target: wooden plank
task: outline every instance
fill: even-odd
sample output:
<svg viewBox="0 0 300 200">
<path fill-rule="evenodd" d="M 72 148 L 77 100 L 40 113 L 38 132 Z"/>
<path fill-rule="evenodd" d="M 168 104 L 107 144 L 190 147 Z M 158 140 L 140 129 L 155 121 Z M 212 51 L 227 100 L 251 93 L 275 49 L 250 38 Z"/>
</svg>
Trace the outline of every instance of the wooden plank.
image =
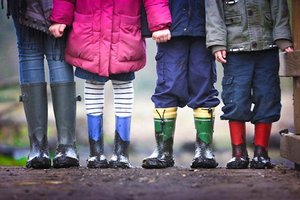
<svg viewBox="0 0 300 200">
<path fill-rule="evenodd" d="M 297 51 L 290 53 L 281 52 L 279 55 L 280 63 L 279 75 L 283 77 L 300 77 L 300 50 L 297 50 Z"/>
<path fill-rule="evenodd" d="M 293 34 L 293 38 L 294 46 L 295 50 L 300 50 L 300 25 L 299 21 L 300 17 L 300 1 L 298 0 L 292 0 L 292 22 Z M 299 134 L 300 132 L 300 77 L 294 77 L 293 80 L 293 85 L 294 109 L 294 119 L 295 133 Z"/>
<path fill-rule="evenodd" d="M 300 1 L 298 0 L 292 0 L 292 7 L 291 5 L 292 11 L 292 21 L 293 35 L 294 47 L 297 51 L 298 50 L 300 49 L 300 25 L 299 21 L 300 17 Z"/>
<path fill-rule="evenodd" d="M 284 134 L 281 136 L 280 145 L 280 153 L 281 157 L 285 158 L 295 163 L 300 164 L 300 136 L 292 133 L 287 133 L 289 134 Z"/>
<path fill-rule="evenodd" d="M 294 133 L 296 134 L 300 134 L 300 78 L 293 78 L 293 92 L 294 116 Z M 288 117 L 287 115 L 286 117 Z"/>
</svg>

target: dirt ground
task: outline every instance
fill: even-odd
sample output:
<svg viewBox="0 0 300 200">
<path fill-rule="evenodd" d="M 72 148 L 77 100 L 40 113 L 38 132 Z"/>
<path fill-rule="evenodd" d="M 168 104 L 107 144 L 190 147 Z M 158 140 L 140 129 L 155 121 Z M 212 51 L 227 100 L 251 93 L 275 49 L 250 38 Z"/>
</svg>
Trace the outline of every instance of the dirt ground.
<svg viewBox="0 0 300 200">
<path fill-rule="evenodd" d="M 81 199 L 108 199 L 113 200 L 155 199 L 165 200 L 172 199 L 186 199 L 190 200 L 197 199 L 205 199 L 209 200 L 216 199 L 250 199 L 295 200 L 300 198 L 300 172 L 282 166 L 278 166 L 271 170 L 228 170 L 224 168 L 220 168 L 209 170 L 194 170 L 187 168 L 180 168 L 176 167 L 167 169 L 155 170 L 148 170 L 139 168 L 127 169 L 88 169 L 84 167 L 65 169 L 59 169 L 37 170 L 13 167 L 0 167 L 0 199 L 52 199 L 74 200 Z"/>
</svg>

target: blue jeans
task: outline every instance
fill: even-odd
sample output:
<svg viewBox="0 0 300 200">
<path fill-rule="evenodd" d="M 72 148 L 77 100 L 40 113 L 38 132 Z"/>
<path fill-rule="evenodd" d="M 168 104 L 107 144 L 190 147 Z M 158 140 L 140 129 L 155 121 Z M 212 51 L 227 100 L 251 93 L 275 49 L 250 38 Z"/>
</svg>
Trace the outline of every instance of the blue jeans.
<svg viewBox="0 0 300 200">
<path fill-rule="evenodd" d="M 13 16 L 16 31 L 17 39 L 17 43 L 19 55 L 19 78 L 20 84 L 31 83 L 38 83 L 45 82 L 44 57 L 45 55 L 49 68 L 50 83 L 63 83 L 74 82 L 73 67 L 64 61 L 64 56 L 65 38 L 61 38 L 57 39 L 43 32 L 21 25 L 19 23 L 17 18 Z"/>
<path fill-rule="evenodd" d="M 217 99 L 218 91 L 214 88 L 214 84 L 216 81 L 216 66 L 211 51 L 207 50 L 204 37 L 175 37 L 166 43 L 158 43 L 158 51 L 156 56 L 157 66 L 157 75 L 158 77 L 155 92 L 152 97 L 152 101 L 154 102 L 156 108 L 182 107 L 187 106 L 193 109 L 201 107 L 205 108 L 212 107 L 216 107 L 220 102 L 218 98 Z"/>
<path fill-rule="evenodd" d="M 227 53 L 227 63 L 223 65 L 224 69 L 224 76 L 222 82 L 222 86 L 223 90 L 221 95 L 224 105 L 222 109 L 223 114 L 220 118 L 225 120 L 250 121 L 253 123 L 271 123 L 279 120 L 281 108 L 280 98 L 281 100 L 280 83 L 278 72 L 279 66 L 278 49 L 274 49 L 268 50 L 254 52 L 232 53 Z"/>
</svg>

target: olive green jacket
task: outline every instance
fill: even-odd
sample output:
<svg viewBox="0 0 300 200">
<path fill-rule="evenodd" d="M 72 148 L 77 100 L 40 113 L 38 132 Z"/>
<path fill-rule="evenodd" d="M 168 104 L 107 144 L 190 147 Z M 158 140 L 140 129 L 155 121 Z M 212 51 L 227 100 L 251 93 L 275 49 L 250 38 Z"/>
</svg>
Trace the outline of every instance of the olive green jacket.
<svg viewBox="0 0 300 200">
<path fill-rule="evenodd" d="M 282 50 L 292 45 L 292 38 L 290 29 L 288 5 L 286 0 L 205 0 L 206 12 L 206 25 L 207 47 L 212 49 L 214 51 L 224 49 L 231 52 L 244 51 L 256 51 L 268 49 L 276 47 L 276 43 Z"/>
</svg>

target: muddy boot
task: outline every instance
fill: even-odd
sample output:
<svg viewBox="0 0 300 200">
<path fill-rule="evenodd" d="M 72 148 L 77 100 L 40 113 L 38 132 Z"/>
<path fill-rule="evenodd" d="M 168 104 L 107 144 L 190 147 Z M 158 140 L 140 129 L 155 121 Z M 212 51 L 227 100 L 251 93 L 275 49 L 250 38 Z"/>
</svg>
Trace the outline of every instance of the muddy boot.
<svg viewBox="0 0 300 200">
<path fill-rule="evenodd" d="M 232 157 L 229 161 L 226 166 L 227 169 L 247 169 L 249 164 L 249 159 L 246 147 L 246 145 L 244 144 L 240 145 L 232 145 Z"/>
<path fill-rule="evenodd" d="M 87 161 L 87 167 L 90 168 L 108 168 L 108 162 L 104 154 L 103 133 L 103 115 L 101 115 L 95 116 L 87 114 L 88 124 L 88 131 L 89 137 L 90 151 L 90 155 Z"/>
<path fill-rule="evenodd" d="M 191 167 L 192 168 L 215 168 L 219 165 L 218 164 L 215 159 L 213 154 L 211 145 L 212 145 L 213 134 L 214 118 L 214 109 L 210 108 L 206 109 L 207 108 L 199 108 L 194 110 L 194 116 L 196 131 L 197 131 L 195 147 L 196 147 L 195 151 L 195 155 L 192 162 Z"/>
<path fill-rule="evenodd" d="M 148 157 L 143 160 L 142 167 L 145 168 L 149 169 L 156 168 L 163 168 L 172 167 L 174 166 L 173 151 L 173 137 L 174 135 L 177 111 L 177 108 L 158 108 L 154 110 L 154 121 L 155 133 L 156 147 L 153 153 Z"/>
<path fill-rule="evenodd" d="M 27 168 L 45 169 L 51 167 L 51 161 L 49 157 L 49 153 L 47 137 L 47 122 L 48 118 L 47 97 L 47 89 L 46 83 L 35 83 L 31 84 L 25 84 L 21 85 L 21 90 L 22 94 L 20 97 L 20 99 L 23 103 L 26 118 L 28 127 L 28 131 L 30 146 L 30 151 L 26 165 Z"/>
<path fill-rule="evenodd" d="M 109 162 L 109 167 L 112 168 L 123 168 L 123 169 L 132 167 L 129 161 L 128 148 L 129 148 L 130 140 L 130 135 L 131 117 L 120 117 L 116 116 L 116 128 L 115 132 L 114 151 L 110 161 Z"/>
<path fill-rule="evenodd" d="M 255 169 L 270 169 L 274 168 L 274 166 L 271 162 L 267 151 L 264 147 L 260 146 L 255 146 L 254 155 L 254 156 L 250 163 L 250 168 Z"/>
<path fill-rule="evenodd" d="M 272 123 L 258 123 L 256 124 L 255 125 L 255 129 L 254 146 L 255 144 L 254 152 L 254 156 L 251 162 L 250 163 L 250 168 L 257 169 L 270 169 L 274 167 L 274 166 L 271 162 L 267 151 L 269 139 L 271 132 Z"/>
<path fill-rule="evenodd" d="M 235 121 L 231 121 L 229 122 L 231 138 L 232 146 L 232 157 L 227 164 L 227 169 L 244 169 L 248 168 L 249 162 L 248 151 L 247 153 L 245 134 L 246 134 L 245 123 L 246 122 Z"/>
<path fill-rule="evenodd" d="M 75 131 L 76 109 L 76 105 L 75 86 L 75 82 L 70 83 L 63 83 L 51 84 L 51 88 L 53 105 L 56 122 L 57 134 L 58 140 L 58 144 L 56 150 L 55 156 L 53 160 L 53 168 L 58 168 L 79 167 L 79 158 L 76 147 Z"/>
</svg>

